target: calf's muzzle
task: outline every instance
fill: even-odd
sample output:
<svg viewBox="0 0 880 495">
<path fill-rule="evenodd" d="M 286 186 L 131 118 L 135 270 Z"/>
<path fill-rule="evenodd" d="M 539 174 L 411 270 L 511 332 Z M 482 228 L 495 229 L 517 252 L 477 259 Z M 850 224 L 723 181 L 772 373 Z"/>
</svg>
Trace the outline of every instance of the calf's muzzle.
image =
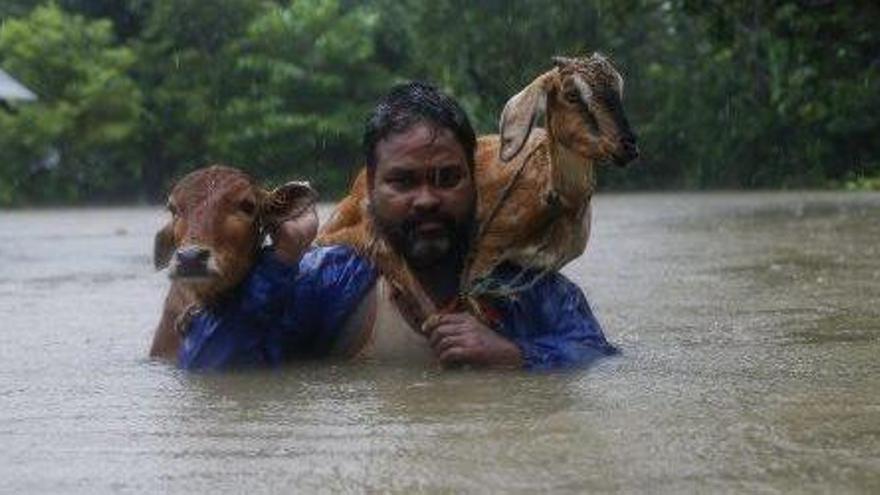
<svg viewBox="0 0 880 495">
<path fill-rule="evenodd" d="M 216 265 L 214 262 L 211 250 L 200 245 L 188 245 L 180 248 L 176 250 L 169 268 L 169 276 L 174 279 L 205 279 L 219 275 Z"/>
</svg>

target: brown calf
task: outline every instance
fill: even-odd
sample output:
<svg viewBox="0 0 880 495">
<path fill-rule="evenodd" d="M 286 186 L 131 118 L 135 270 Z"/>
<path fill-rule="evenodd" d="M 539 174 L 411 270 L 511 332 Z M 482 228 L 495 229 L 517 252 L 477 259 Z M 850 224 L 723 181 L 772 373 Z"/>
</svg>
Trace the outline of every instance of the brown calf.
<svg viewBox="0 0 880 495">
<path fill-rule="evenodd" d="M 250 176 L 237 169 L 223 166 L 211 166 L 191 172 L 177 183 L 169 196 L 167 206 L 172 218 L 155 236 L 154 261 L 156 269 L 168 268 L 172 283 L 165 301 L 161 319 L 154 335 L 149 356 L 175 360 L 181 341 L 182 333 L 194 312 L 217 301 L 225 293 L 240 283 L 248 273 L 267 234 L 286 219 L 296 217 L 311 207 L 317 199 L 317 193 L 305 182 L 291 182 L 270 192 L 259 187 Z"/>
</svg>

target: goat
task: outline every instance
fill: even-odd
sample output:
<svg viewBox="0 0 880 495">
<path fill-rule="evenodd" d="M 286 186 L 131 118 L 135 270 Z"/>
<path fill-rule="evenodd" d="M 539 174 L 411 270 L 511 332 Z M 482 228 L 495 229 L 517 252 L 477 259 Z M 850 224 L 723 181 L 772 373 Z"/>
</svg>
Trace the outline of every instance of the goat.
<svg viewBox="0 0 880 495">
<path fill-rule="evenodd" d="M 479 229 L 462 281 L 465 295 L 473 297 L 484 295 L 509 295 L 534 283 L 544 274 L 561 268 L 584 252 L 589 237 L 591 218 L 590 201 L 595 189 L 595 164 L 609 160 L 622 167 L 639 156 L 635 138 L 622 107 L 623 78 L 606 57 L 596 53 L 586 58 L 554 57 L 555 68 L 541 75 L 507 102 L 500 118 L 500 134 L 479 138 L 476 155 L 475 179 L 479 196 L 477 217 Z M 510 262 L 524 269 L 514 280 L 500 286 L 491 279 L 493 270 L 505 262 Z M 545 116 L 545 129 L 533 129 L 542 112 Z"/>
<path fill-rule="evenodd" d="M 253 264 L 266 236 L 284 220 L 297 217 L 312 207 L 317 200 L 317 193 L 305 182 L 290 182 L 270 192 L 258 186 L 250 176 L 235 168 L 215 165 L 196 170 L 177 182 L 169 196 L 167 206 L 172 218 L 154 237 L 154 264 L 157 271 L 167 267 L 172 283 L 165 300 L 161 318 L 154 335 L 149 355 L 156 358 L 175 359 L 182 340 L 182 334 L 194 314 L 202 308 L 218 302 L 245 278 Z"/>
<path fill-rule="evenodd" d="M 595 164 L 609 160 L 622 166 L 638 157 L 637 142 L 622 108 L 623 79 L 608 59 L 597 53 L 585 58 L 553 57 L 555 67 L 537 78 L 507 102 L 500 118 L 500 134 L 478 138 L 474 172 L 478 198 L 476 211 L 478 230 L 461 278 L 461 297 L 476 314 L 479 310 L 474 299 L 487 296 L 509 296 L 532 285 L 546 273 L 559 269 L 585 251 L 590 229 L 590 201 L 595 188 Z M 393 252 L 375 232 L 367 210 L 368 198 L 366 172 L 362 170 L 353 185 L 349 196 L 342 200 L 316 240 L 319 245 L 346 244 L 373 258 L 390 283 L 407 296 L 404 300 L 416 314 L 416 321 L 423 321 L 436 311 L 436 307 L 420 286 L 399 255 Z M 494 270 L 506 262 L 518 265 L 523 271 L 503 285 L 492 278 Z M 543 112 L 546 122 L 545 130 L 533 128 Z"/>
</svg>

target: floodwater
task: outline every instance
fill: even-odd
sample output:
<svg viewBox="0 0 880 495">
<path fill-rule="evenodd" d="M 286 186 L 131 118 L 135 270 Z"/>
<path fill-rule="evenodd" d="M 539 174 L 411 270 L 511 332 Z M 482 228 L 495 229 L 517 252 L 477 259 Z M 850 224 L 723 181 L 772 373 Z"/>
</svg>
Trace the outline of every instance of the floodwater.
<svg viewBox="0 0 880 495">
<path fill-rule="evenodd" d="M 307 363 L 276 371 L 192 375 L 144 358 L 168 280 L 151 269 L 152 234 L 164 219 L 158 208 L 0 212 L 0 493 L 415 492 L 880 493 L 880 194 L 802 193 L 599 195 L 594 208 L 594 230 L 588 253 L 564 271 L 584 288 L 609 338 L 623 353 L 582 370 L 548 373 L 421 369 L 365 364 Z"/>
</svg>

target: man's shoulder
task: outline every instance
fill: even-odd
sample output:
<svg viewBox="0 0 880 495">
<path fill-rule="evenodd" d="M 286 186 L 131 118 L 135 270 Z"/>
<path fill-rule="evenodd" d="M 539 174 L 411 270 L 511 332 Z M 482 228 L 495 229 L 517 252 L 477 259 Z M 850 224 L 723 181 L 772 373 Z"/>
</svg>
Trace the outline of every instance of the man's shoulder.
<svg viewBox="0 0 880 495">
<path fill-rule="evenodd" d="M 299 264 L 299 278 L 312 278 L 321 285 L 334 285 L 338 283 L 346 284 L 356 280 L 363 280 L 363 283 L 370 283 L 377 277 L 377 272 L 370 260 L 349 246 L 339 245 L 312 247 L 304 254 Z"/>
<path fill-rule="evenodd" d="M 557 315 L 563 310 L 574 310 L 575 313 L 590 312 L 586 297 L 581 287 L 560 272 L 551 272 L 544 274 L 529 287 L 519 294 L 519 299 L 524 303 L 532 307 L 533 312 L 539 310 Z"/>
<path fill-rule="evenodd" d="M 524 269 L 514 264 L 505 264 L 496 271 L 496 283 L 516 294 L 519 299 L 525 298 L 540 301 L 549 297 L 553 298 L 579 296 L 583 295 L 581 288 L 562 273 L 556 271 L 544 272 L 533 269 Z"/>
<path fill-rule="evenodd" d="M 303 256 L 300 262 L 300 269 L 323 269 L 331 266 L 348 265 L 354 266 L 363 265 L 372 266 L 368 259 L 349 246 L 343 245 L 331 245 L 329 246 L 318 246 L 310 248 Z"/>
</svg>

